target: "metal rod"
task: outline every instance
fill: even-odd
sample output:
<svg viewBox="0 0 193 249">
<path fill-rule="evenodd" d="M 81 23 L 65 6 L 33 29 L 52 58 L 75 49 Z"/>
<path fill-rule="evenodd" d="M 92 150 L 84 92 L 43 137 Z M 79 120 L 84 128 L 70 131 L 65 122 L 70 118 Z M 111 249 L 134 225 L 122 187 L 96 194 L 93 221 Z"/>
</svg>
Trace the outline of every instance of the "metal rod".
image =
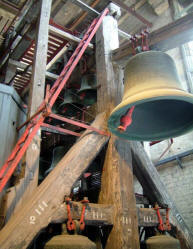
<svg viewBox="0 0 193 249">
<path fill-rule="evenodd" d="M 79 133 L 77 133 L 63 128 L 55 126 L 45 123 L 44 122 L 41 126 L 41 127 L 45 127 L 48 128 L 54 132 L 57 131 L 61 133 L 67 135 L 65 134 L 69 134 L 71 135 L 80 137 L 82 135 Z"/>
<path fill-rule="evenodd" d="M 79 127 L 80 127 L 90 130 L 94 131 L 102 135 L 109 135 L 109 134 L 101 130 L 99 130 L 91 126 L 85 124 L 81 122 L 75 121 L 61 116 L 51 113 L 49 116 L 49 117 L 63 121 Z"/>
<path fill-rule="evenodd" d="M 95 13 L 96 15 L 100 15 L 100 13 L 88 5 L 83 2 L 79 0 L 72 0 L 70 1 L 84 10 L 84 11 L 89 12 L 92 14 Z"/>
<path fill-rule="evenodd" d="M 96 15 L 100 15 L 100 13 L 93 8 L 79 0 L 71 0 L 71 2 L 83 9 L 85 11 L 89 13 L 95 14 Z M 131 35 L 119 29 L 118 28 L 119 35 L 129 40 L 131 37 Z"/>
</svg>

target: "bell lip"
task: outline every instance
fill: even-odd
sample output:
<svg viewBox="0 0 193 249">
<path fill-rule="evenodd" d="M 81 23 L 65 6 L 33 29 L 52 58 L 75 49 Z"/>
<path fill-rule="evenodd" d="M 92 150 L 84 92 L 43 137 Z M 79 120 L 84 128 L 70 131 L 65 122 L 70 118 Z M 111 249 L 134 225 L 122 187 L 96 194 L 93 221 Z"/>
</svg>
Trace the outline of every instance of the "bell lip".
<svg viewBox="0 0 193 249">
<path fill-rule="evenodd" d="M 179 131 L 179 129 L 175 131 L 169 135 L 165 132 L 155 136 L 146 135 L 142 136 L 137 136 L 137 134 L 133 134 L 122 133 L 117 130 L 113 125 L 115 122 L 115 120 L 120 120 L 121 116 L 125 114 L 125 113 L 130 107 L 147 102 L 150 102 L 156 100 L 164 100 L 162 99 L 172 100 L 172 99 L 185 101 L 189 103 L 193 104 L 193 94 L 188 93 L 180 89 L 173 89 L 169 88 L 171 89 L 155 89 L 144 91 L 127 98 L 121 103 L 112 111 L 108 120 L 108 129 L 109 129 L 111 133 L 115 134 L 117 136 L 127 140 L 142 141 L 149 141 L 162 140 L 177 137 L 182 135 L 192 130 L 193 130 L 193 121 L 180 129 Z"/>
</svg>

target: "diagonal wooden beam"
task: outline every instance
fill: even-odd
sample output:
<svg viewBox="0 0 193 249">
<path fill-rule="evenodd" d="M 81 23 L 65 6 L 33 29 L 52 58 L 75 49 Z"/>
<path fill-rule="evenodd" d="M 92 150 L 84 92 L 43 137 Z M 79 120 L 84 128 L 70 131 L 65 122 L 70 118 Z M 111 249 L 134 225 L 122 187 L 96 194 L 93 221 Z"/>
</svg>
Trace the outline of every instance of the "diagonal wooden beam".
<svg viewBox="0 0 193 249">
<path fill-rule="evenodd" d="M 193 13 L 191 13 L 187 15 L 149 34 L 149 44 L 151 49 L 154 49 L 162 51 L 167 51 L 167 50 L 175 48 L 185 43 L 193 40 Z M 132 55 L 132 48 L 130 42 L 127 42 L 112 52 L 112 57 L 113 61 L 125 60 L 129 59 L 127 58 Z M 140 44 L 140 41 L 137 43 Z"/>
<path fill-rule="evenodd" d="M 63 158 L 35 191 L 32 197 L 27 201 L 22 206 L 9 221 L 6 225 L 0 232 L 0 248 L 3 249 L 23 249 L 27 247 L 35 236 L 40 230 L 48 225 L 51 221 L 56 209 L 63 203 L 65 195 L 70 195 L 72 186 L 75 182 L 88 167 L 93 160 L 107 142 L 109 137 L 97 134 L 96 132 L 85 131 L 76 143 L 67 153 Z M 105 129 L 105 114 L 99 114 L 96 118 L 92 125 L 98 129 Z"/>
<path fill-rule="evenodd" d="M 161 206 L 167 204 L 171 210 L 170 210 L 172 218 L 172 222 L 178 229 L 181 233 L 189 248 L 193 249 L 193 235 L 192 233 L 186 224 L 184 220 L 176 206 L 175 201 L 171 197 L 168 192 L 165 185 L 161 180 L 159 174 L 156 169 L 152 162 L 148 156 L 140 142 L 131 142 L 131 149 L 133 157 L 134 172 L 137 178 L 141 184 L 145 193 L 152 204 L 158 202 Z"/>
</svg>

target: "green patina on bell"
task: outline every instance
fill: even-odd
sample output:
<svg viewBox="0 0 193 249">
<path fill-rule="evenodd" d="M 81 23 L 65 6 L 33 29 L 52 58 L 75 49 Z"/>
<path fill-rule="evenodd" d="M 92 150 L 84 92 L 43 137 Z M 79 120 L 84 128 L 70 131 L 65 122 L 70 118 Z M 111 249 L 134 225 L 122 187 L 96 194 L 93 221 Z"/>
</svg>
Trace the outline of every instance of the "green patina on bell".
<svg viewBox="0 0 193 249">
<path fill-rule="evenodd" d="M 118 136 L 129 140 L 150 141 L 161 140 L 178 136 L 183 134 L 193 129 L 193 95 L 181 89 L 180 83 L 174 61 L 170 56 L 165 53 L 156 51 L 147 51 L 133 56 L 128 62 L 125 68 L 124 77 L 124 94 L 122 102 L 114 109 L 109 118 L 108 123 L 108 127 L 111 132 Z M 125 121 L 125 116 L 129 119 Z"/>
<path fill-rule="evenodd" d="M 97 99 L 97 86 L 96 75 L 94 74 L 83 75 L 81 82 L 81 87 L 77 94 L 78 94 L 79 98 L 79 102 L 84 105 L 89 106 L 95 103 L 96 103 Z"/>
<path fill-rule="evenodd" d="M 65 91 L 63 102 L 58 106 L 58 114 L 68 117 L 74 117 L 78 115 L 81 111 L 82 110 L 80 110 L 82 106 L 81 107 L 78 103 L 77 105 L 77 99 L 76 95 L 74 91 L 70 89 L 69 89 Z"/>
</svg>

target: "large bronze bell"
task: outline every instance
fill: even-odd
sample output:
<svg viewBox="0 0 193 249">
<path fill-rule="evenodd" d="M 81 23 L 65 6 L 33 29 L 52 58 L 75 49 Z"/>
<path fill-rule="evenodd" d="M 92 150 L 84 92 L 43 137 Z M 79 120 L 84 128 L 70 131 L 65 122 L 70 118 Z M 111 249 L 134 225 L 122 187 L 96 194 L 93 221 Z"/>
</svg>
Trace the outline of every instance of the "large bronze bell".
<svg viewBox="0 0 193 249">
<path fill-rule="evenodd" d="M 123 101 L 113 110 L 108 121 L 108 126 L 110 131 L 120 137 L 130 140 L 148 141 L 159 140 L 175 137 L 183 134 L 189 131 L 193 128 L 193 95 L 182 90 L 180 84 L 174 61 L 170 56 L 165 53 L 156 51 L 148 51 L 136 55 L 129 60 L 125 68 L 124 91 Z"/>
<path fill-rule="evenodd" d="M 146 245 L 147 249 L 181 249 L 179 240 L 176 239 L 170 236 L 164 235 L 157 235 L 159 236 L 154 236 L 147 239 L 146 241 Z"/>
<path fill-rule="evenodd" d="M 78 92 L 79 99 L 80 103 L 84 105 L 89 106 L 93 104 L 97 101 L 97 87 L 96 89 L 97 84 L 96 79 L 96 75 L 94 74 L 83 75 L 81 82 L 81 87 Z"/>
</svg>

